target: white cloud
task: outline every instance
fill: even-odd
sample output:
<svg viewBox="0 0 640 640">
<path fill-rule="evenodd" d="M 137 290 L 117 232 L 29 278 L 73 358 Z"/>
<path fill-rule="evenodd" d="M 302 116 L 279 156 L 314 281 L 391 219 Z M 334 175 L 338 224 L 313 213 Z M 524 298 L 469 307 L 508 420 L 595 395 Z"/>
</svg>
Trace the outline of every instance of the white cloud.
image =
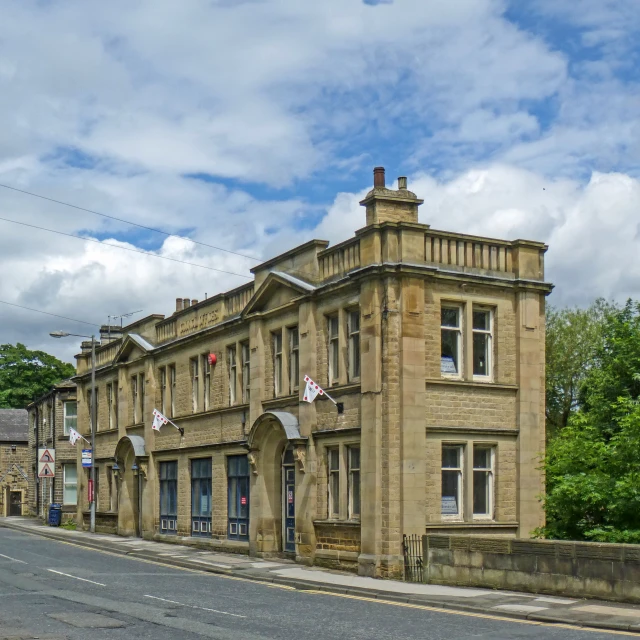
<svg viewBox="0 0 640 640">
<path fill-rule="evenodd" d="M 364 224 L 364 212 L 356 203 L 365 193 L 340 193 L 329 207 L 322 204 L 328 190 L 356 189 L 336 181 L 357 176 L 363 166 L 392 158 L 414 173 L 413 187 L 425 200 L 423 220 L 441 228 L 507 237 L 525 236 L 549 242 L 548 277 L 557 283 L 556 301 L 588 302 L 590 297 L 640 295 L 634 205 L 639 185 L 631 173 L 640 161 L 639 89 L 635 79 L 624 78 L 638 3 L 595 0 L 566 3 L 536 0 L 537 11 L 579 29 L 582 46 L 601 53 L 585 57 L 556 49 L 541 36 L 506 19 L 507 0 L 403 0 L 371 6 L 357 0 L 258 0 L 254 1 L 78 0 L 56 3 L 27 0 L 4 7 L 0 30 L 0 182 L 176 233 L 258 258 L 271 256 L 315 235 L 339 242 Z M 147 312 L 170 311 L 175 296 L 203 297 L 242 282 L 238 278 L 53 235 L 0 221 L 0 299 L 101 323 L 108 315 L 142 308 Z M 0 216 L 69 233 L 87 233 L 157 250 L 161 254 L 230 271 L 248 270 L 251 260 L 147 232 L 0 188 Z M 63 322 L 0 305 L 0 342 L 19 340 L 69 356 L 75 346 L 49 342 L 47 332 Z M 239 188 L 188 178 L 184 174 L 210 174 L 214 180 L 234 179 Z M 297 195 L 278 198 L 277 188 L 286 185 Z M 323 191 L 314 183 L 333 180 Z"/>
</svg>

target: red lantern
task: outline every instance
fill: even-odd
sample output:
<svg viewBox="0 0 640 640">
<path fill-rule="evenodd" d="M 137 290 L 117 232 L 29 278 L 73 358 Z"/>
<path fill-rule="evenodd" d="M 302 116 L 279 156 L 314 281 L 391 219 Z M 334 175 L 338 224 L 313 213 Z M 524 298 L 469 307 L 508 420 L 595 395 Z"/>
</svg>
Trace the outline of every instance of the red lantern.
<svg viewBox="0 0 640 640">
<path fill-rule="evenodd" d="M 211 366 L 215 365 L 217 361 L 217 358 L 215 354 L 211 353 L 208 356 L 208 361 Z"/>
</svg>

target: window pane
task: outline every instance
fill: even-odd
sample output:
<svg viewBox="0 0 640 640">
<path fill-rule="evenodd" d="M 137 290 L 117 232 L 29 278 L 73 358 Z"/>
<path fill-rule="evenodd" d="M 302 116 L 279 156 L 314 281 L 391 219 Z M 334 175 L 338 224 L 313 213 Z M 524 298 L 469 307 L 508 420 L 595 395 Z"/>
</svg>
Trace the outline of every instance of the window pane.
<svg viewBox="0 0 640 640">
<path fill-rule="evenodd" d="M 177 481 L 169 481 L 169 510 L 167 515 L 177 515 Z"/>
<path fill-rule="evenodd" d="M 458 328 L 459 326 L 459 309 L 449 308 L 441 308 L 441 326 L 453 327 Z"/>
<path fill-rule="evenodd" d="M 245 519 L 249 517 L 249 506 L 248 502 L 249 490 L 249 481 L 247 477 L 243 478 L 238 478 L 238 495 L 240 503 L 239 512 L 239 517 Z"/>
<path fill-rule="evenodd" d="M 337 340 L 333 340 L 331 344 L 331 354 L 332 376 L 332 380 L 336 380 L 339 376 L 339 344 Z"/>
<path fill-rule="evenodd" d="M 488 367 L 489 355 L 489 342 L 490 338 L 489 334 L 481 333 L 473 333 L 473 374 L 478 375 L 485 376 L 489 375 Z"/>
<path fill-rule="evenodd" d="M 441 372 L 455 374 L 459 373 L 459 356 L 458 352 L 459 332 L 450 330 L 443 329 L 441 332 Z"/>
<path fill-rule="evenodd" d="M 350 450 L 350 469 L 360 469 L 360 447 L 350 447 L 349 452 Z"/>
<path fill-rule="evenodd" d="M 443 447 L 442 452 L 442 468 L 460 468 L 460 447 Z"/>
<path fill-rule="evenodd" d="M 77 469 L 75 465 L 64 465 L 64 480 L 65 484 L 70 483 L 77 483 Z"/>
<path fill-rule="evenodd" d="M 335 317 L 331 317 L 329 321 L 330 331 L 330 335 L 332 338 L 338 336 L 338 318 L 336 315 Z"/>
<path fill-rule="evenodd" d="M 63 504 L 77 504 L 77 487 L 74 485 L 70 486 L 64 486 Z"/>
<path fill-rule="evenodd" d="M 360 471 L 356 472 L 353 472 L 351 476 L 352 480 L 351 494 L 351 502 L 352 506 L 351 515 L 352 517 L 356 517 L 360 515 Z"/>
<path fill-rule="evenodd" d="M 238 518 L 238 502 L 237 497 L 238 483 L 238 479 L 234 477 L 228 479 L 229 485 L 228 484 L 229 492 L 229 503 L 228 507 L 229 511 L 228 516 L 230 518 Z"/>
<path fill-rule="evenodd" d="M 442 471 L 442 515 L 458 515 L 460 512 L 458 500 L 459 492 L 460 472 L 456 471 Z"/>
<path fill-rule="evenodd" d="M 490 449 L 486 448 L 474 447 L 473 456 L 473 464 L 474 468 L 479 469 L 490 469 Z"/>
<path fill-rule="evenodd" d="M 490 500 L 489 492 L 490 490 L 490 473 L 487 471 L 473 471 L 473 511 L 474 515 L 488 515 Z"/>
<path fill-rule="evenodd" d="M 337 471 L 339 468 L 339 452 L 336 448 L 329 451 L 329 467 L 331 471 Z"/>
<path fill-rule="evenodd" d="M 490 312 L 485 310 L 479 311 L 473 310 L 473 329 L 490 331 Z"/>
<path fill-rule="evenodd" d="M 330 498 L 331 496 L 330 515 L 333 516 L 339 516 L 339 473 L 332 473 L 330 479 Z"/>
</svg>

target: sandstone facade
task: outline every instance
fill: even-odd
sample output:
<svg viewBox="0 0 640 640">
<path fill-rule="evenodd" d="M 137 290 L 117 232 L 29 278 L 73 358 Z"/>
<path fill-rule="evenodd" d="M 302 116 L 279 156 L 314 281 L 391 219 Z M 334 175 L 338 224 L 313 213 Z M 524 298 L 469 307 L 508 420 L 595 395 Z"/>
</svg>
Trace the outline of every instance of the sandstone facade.
<svg viewBox="0 0 640 640">
<path fill-rule="evenodd" d="M 366 208 L 366 225 L 350 239 L 330 248 L 326 241 L 311 241 L 254 268 L 251 283 L 199 302 L 179 298 L 172 316 L 152 315 L 104 338 L 97 350 L 98 415 L 96 441 L 98 528 L 152 538 L 172 537 L 189 543 L 263 556 L 287 554 L 301 562 L 353 568 L 363 575 L 396 576 L 403 572 L 402 534 L 457 533 L 526 537 L 544 520 L 538 497 L 544 488 L 538 460 L 544 449 L 544 303 L 552 287 L 544 282 L 544 244 L 527 241 L 504 241 L 438 231 L 417 222 L 420 201 L 401 178 L 398 191 L 385 188 L 383 172 L 377 171 L 375 185 L 361 204 Z M 82 434 L 89 435 L 90 344 L 84 343 L 78 362 L 78 426 Z M 321 396 L 311 404 L 303 401 L 305 374 L 322 386 L 340 406 Z M 79 516 L 88 522 L 87 473 L 79 470 Z M 154 408 L 170 418 L 183 433 L 169 423 L 158 432 L 151 429 Z"/>
<path fill-rule="evenodd" d="M 27 412 L 22 409 L 0 409 L 0 516 L 12 516 L 29 515 L 28 496 L 31 489 L 33 477 L 29 475 L 30 465 L 28 438 L 28 419 Z"/>
</svg>

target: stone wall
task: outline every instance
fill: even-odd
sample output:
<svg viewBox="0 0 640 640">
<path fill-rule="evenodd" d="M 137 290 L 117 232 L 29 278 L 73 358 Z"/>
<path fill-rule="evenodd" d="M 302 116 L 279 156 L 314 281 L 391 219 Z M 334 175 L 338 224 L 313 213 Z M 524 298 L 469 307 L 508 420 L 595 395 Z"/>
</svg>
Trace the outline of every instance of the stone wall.
<svg viewBox="0 0 640 640">
<path fill-rule="evenodd" d="M 640 603 L 640 545 L 606 544 L 564 541 L 529 540 L 464 536 L 425 535 L 423 539 L 423 546 L 426 581 L 430 583 L 515 590 L 575 597 L 588 597 Z"/>
<path fill-rule="evenodd" d="M 330 568 L 356 571 L 358 558 L 361 549 L 360 538 L 360 523 L 328 522 L 315 522 L 316 542 L 315 560 L 314 564 Z"/>
<path fill-rule="evenodd" d="M 429 384 L 427 388 L 426 417 L 428 426 L 460 426 L 487 427 L 499 429 L 514 429 L 516 422 L 516 394 L 514 390 L 508 389 L 493 388 L 481 384 L 471 387 L 467 385 L 462 390 L 460 385 L 453 383 Z"/>
<path fill-rule="evenodd" d="M 28 502 L 30 491 L 32 494 L 31 455 L 27 443 L 17 443 L 1 442 L 0 447 L 0 515 L 9 515 L 9 491 L 20 491 L 22 495 L 22 515 L 29 515 L 31 510 Z"/>
</svg>

